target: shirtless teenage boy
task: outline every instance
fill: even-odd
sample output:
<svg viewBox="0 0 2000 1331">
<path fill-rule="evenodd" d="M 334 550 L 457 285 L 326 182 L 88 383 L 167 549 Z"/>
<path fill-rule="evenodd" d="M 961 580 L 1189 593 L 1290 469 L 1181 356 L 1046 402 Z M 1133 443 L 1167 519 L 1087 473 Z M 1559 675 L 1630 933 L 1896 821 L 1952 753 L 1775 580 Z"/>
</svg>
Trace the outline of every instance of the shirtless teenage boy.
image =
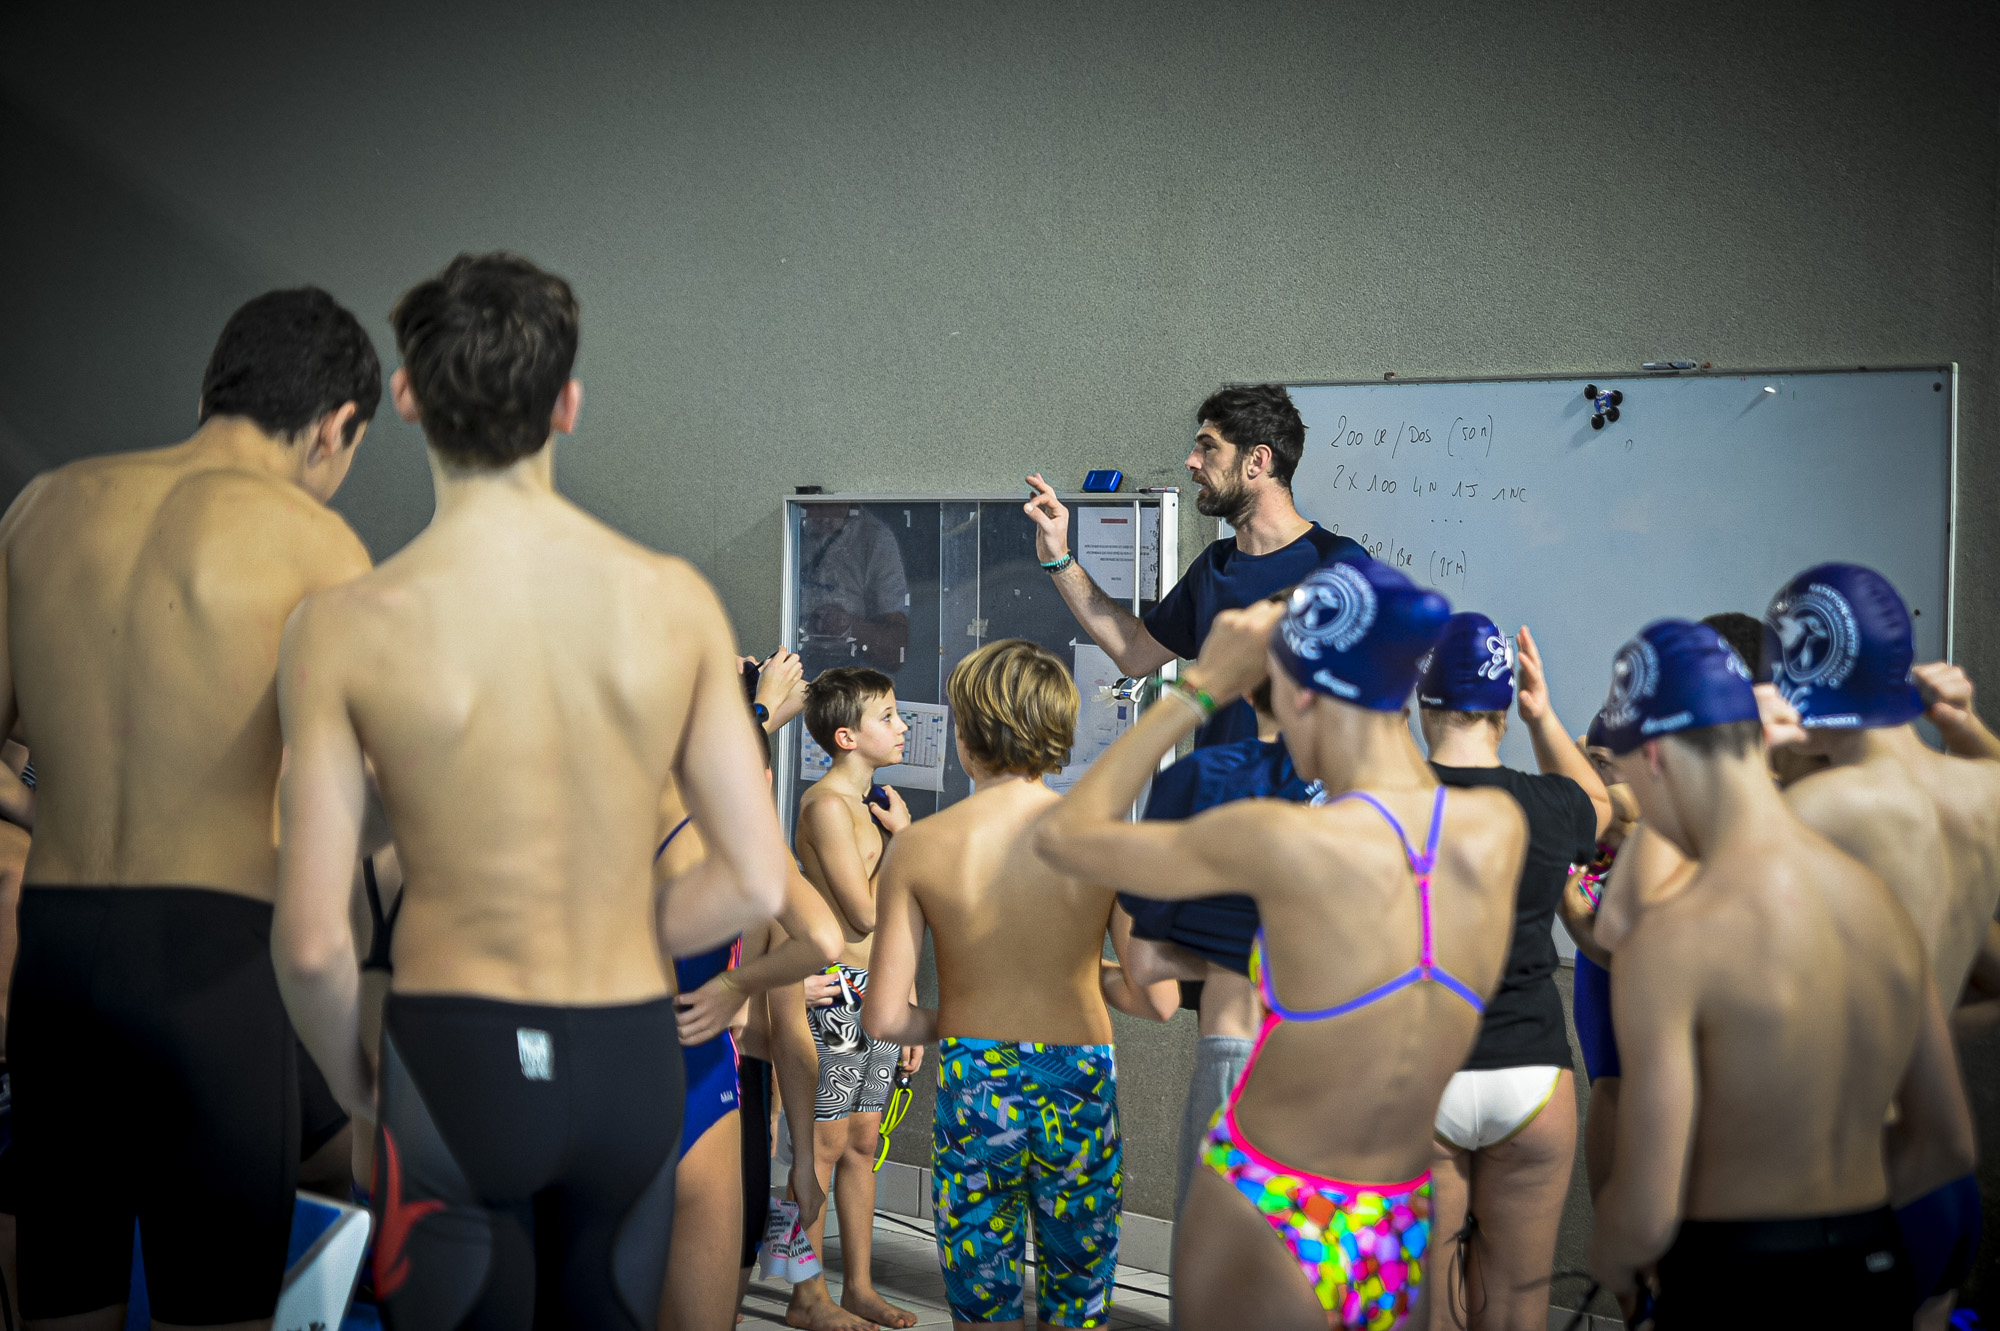
<svg viewBox="0 0 2000 1331">
<path fill-rule="evenodd" d="M 1019 1328 L 1024 1314 L 1022 1276 L 1030 1225 L 1036 1242 L 1039 1324 L 1078 1327 L 1103 1326 L 1111 1308 L 1122 1198 L 1121 1146 L 1108 998 L 1133 1011 L 1122 969 L 1100 959 L 1115 900 L 1110 889 L 1055 870 L 1033 848 L 1033 827 L 1061 798 L 1041 781 L 1067 763 L 1078 712 L 1078 692 L 1060 658 L 1034 643 L 1011 638 L 983 646 L 958 664 L 948 683 L 960 762 L 976 788 L 971 796 L 900 834 L 882 872 L 873 961 L 875 987 L 864 1007 L 868 1032 L 895 1043 L 939 1043 L 933 1182 L 936 1239 L 954 1324 Z M 914 984 L 926 928 L 936 949 L 940 1006 L 933 1013 L 902 998 Z"/>
<path fill-rule="evenodd" d="M 29 1320 L 94 1314 L 79 1326 L 123 1326 L 137 1215 L 154 1316 L 177 1325 L 261 1323 L 275 1308 L 291 1224 L 298 1130 L 293 1040 L 268 959 L 277 858 L 271 822 L 281 749 L 274 681 L 281 626 L 304 595 L 362 574 L 369 561 L 355 534 L 328 507 L 380 398 L 380 364 L 359 322 L 321 290 L 306 288 L 260 295 L 230 317 L 204 374 L 197 433 L 175 447 L 82 460 L 30 482 L 0 526 L 0 736 L 23 719 L 39 775 L 35 835 L 27 865 L 9 1042 L 20 1175 L 21 1305 Z M 155 1131 L 135 1134 L 129 1114 L 142 1104 Z"/>
<path fill-rule="evenodd" d="M 862 1027 L 861 1005 L 870 983 L 867 942 L 876 925 L 876 881 L 888 838 L 909 826 L 911 816 L 899 793 L 886 788 L 887 807 L 868 801 L 876 770 L 900 762 L 907 726 L 897 711 L 891 679 L 872 668 L 838 667 L 823 671 L 808 687 L 803 723 L 832 761 L 831 769 L 801 798 L 795 844 L 804 874 L 841 919 L 846 946 L 838 966 L 843 998 L 833 1006 L 808 1008 L 820 1062 L 813 1150 L 822 1187 L 830 1187 L 841 1222 L 843 1289 L 841 1308 L 834 1307 L 823 1276 L 797 1285 L 786 1318 L 791 1325 L 823 1331 L 858 1331 L 869 1322 L 897 1328 L 915 1325 L 915 1315 L 888 1303 L 873 1288 L 871 1270 L 875 1180 L 873 1169 L 880 1120 L 900 1065 L 914 1073 L 923 1051 L 869 1038 Z M 823 1252 L 824 1213 L 808 1232 L 815 1251 Z"/>
<path fill-rule="evenodd" d="M 1796 710 L 1803 729 L 1796 747 L 1830 761 L 1829 767 L 1788 785 L 1785 800 L 1799 819 L 1878 874 L 1903 903 L 1925 945 L 1940 1002 L 1948 1014 L 1957 1003 L 2000 898 L 2000 762 L 1937 753 L 1925 744 L 1913 725 L 1927 707 L 1911 676 L 1914 651 L 1912 619 L 1896 590 L 1879 574 L 1856 565 L 1825 564 L 1804 571 L 1778 592 L 1767 612 L 1766 654 L 1777 690 Z M 1894 1197 L 1922 1296 L 1937 1300 L 1931 1319 L 1942 1326 L 1946 1299 L 1966 1278 L 1979 1245 L 1980 1203 L 1976 1177 L 1915 1178 Z"/>
<path fill-rule="evenodd" d="M 1602 734 L 1641 807 L 1646 825 L 1698 864 L 1684 888 L 1647 906 L 1613 950 L 1612 1005 L 1624 1077 L 1612 1175 L 1597 1199 L 1590 1270 L 1629 1310 L 1645 1271 L 1657 1262 L 1659 1328 L 1788 1325 L 1906 1328 L 1917 1299 L 1908 1255 L 1887 1202 L 1902 1177 L 1945 1159 L 1961 1174 L 1972 1164 L 1972 1134 L 1942 1013 L 1916 929 L 1882 880 L 1791 816 L 1766 771 L 1758 707 L 1746 666 L 1710 627 L 1666 619 L 1647 626 L 1618 653 Z M 1898 1116 L 1884 1147 L 1883 1125 L 1893 1103 Z"/>
<path fill-rule="evenodd" d="M 392 317 L 404 365 L 391 381 L 398 414 L 424 427 L 437 496 L 432 524 L 374 574 L 306 602 L 287 628 L 279 679 L 288 758 L 281 793 L 281 883 L 272 943 L 288 1008 L 335 1092 L 351 1110 L 369 1110 L 378 1081 L 375 1286 L 388 1327 L 525 1327 L 539 1318 L 592 1327 L 653 1327 L 668 1248 L 683 1078 L 665 953 L 716 945 L 779 908 L 785 853 L 742 699 L 728 623 L 711 589 L 688 565 L 627 541 L 563 499 L 554 489 L 552 435 L 573 430 L 582 395 L 571 375 L 578 310 L 567 283 L 512 255 L 462 256 L 402 296 Z M 357 965 L 348 907 L 368 761 L 372 762 L 404 875 L 377 1079 L 371 1079 L 358 1032 Z M 709 835 L 707 858 L 656 893 L 651 871 L 660 794 L 671 779 Z"/>
</svg>

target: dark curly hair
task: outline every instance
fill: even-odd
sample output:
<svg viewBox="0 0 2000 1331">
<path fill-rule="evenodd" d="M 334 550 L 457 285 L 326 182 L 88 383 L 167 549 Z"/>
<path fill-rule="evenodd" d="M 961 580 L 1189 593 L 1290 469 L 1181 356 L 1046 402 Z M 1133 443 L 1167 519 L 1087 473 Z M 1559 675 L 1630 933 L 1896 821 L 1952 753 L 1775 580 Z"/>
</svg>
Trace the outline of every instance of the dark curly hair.
<svg viewBox="0 0 2000 1331">
<path fill-rule="evenodd" d="M 573 367 L 578 345 L 579 306 L 568 283 L 519 256 L 497 252 L 479 255 L 461 254 L 439 275 L 416 284 L 397 303 L 390 317 L 410 387 L 421 408 L 423 430 L 432 447 L 450 462 L 466 468 L 499 469 L 540 450 L 551 436 L 551 416 Z"/>
<path fill-rule="evenodd" d="M 216 415 L 245 417 L 268 435 L 290 438 L 351 401 L 357 407 L 344 432 L 348 441 L 375 415 L 381 394 L 381 369 L 375 349 L 356 317 L 320 288 L 309 286 L 268 292 L 245 303 L 229 318 L 212 352 L 202 381 L 198 419 L 204 423 Z"/>
<path fill-rule="evenodd" d="M 1211 422 L 1226 441 L 1245 455 L 1261 444 L 1271 450 L 1273 479 L 1289 489 L 1294 472 L 1303 454 L 1305 433 L 1303 421 L 1285 388 L 1277 383 L 1226 387 L 1209 396 L 1196 411 L 1197 428 Z"/>
</svg>

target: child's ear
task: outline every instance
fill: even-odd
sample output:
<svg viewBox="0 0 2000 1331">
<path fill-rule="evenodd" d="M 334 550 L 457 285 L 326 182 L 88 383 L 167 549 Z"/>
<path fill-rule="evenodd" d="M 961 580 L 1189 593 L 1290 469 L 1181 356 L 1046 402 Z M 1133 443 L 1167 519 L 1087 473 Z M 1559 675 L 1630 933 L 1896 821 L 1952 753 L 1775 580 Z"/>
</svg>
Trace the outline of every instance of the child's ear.
<svg viewBox="0 0 2000 1331">
<path fill-rule="evenodd" d="M 836 746 L 842 750 L 851 751 L 858 748 L 858 740 L 853 731 L 845 726 L 836 729 L 833 736 Z"/>
</svg>

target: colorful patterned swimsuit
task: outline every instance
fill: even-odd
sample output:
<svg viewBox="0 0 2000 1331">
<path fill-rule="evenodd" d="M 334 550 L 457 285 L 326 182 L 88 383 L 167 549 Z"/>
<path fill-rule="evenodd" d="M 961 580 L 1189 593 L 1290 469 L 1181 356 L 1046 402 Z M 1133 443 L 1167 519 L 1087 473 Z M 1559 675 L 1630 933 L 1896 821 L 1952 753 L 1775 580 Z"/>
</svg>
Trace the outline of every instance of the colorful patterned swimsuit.
<svg viewBox="0 0 2000 1331">
<path fill-rule="evenodd" d="M 1410 1312 L 1418 1296 L 1429 1238 L 1432 1185 L 1430 1170 L 1406 1182 L 1385 1184 L 1354 1183 L 1318 1176 L 1283 1164 L 1252 1146 L 1236 1121 L 1237 1103 L 1273 1030 L 1283 1021 L 1319 1021 L 1356 1011 L 1422 980 L 1443 985 L 1480 1012 L 1484 1005 L 1477 993 L 1434 963 L 1429 883 L 1440 838 L 1446 791 L 1438 788 L 1426 850 L 1419 856 L 1391 811 L 1365 792 L 1349 792 L 1328 802 L 1359 798 L 1381 813 L 1401 841 L 1418 890 L 1421 922 L 1420 960 L 1410 970 L 1363 995 L 1330 1008 L 1313 1011 L 1288 1009 L 1278 998 L 1263 959 L 1262 930 L 1252 955 L 1251 977 L 1260 987 L 1267 1011 L 1249 1066 L 1212 1123 L 1202 1151 L 1202 1161 L 1250 1201 L 1283 1239 L 1318 1298 L 1333 1331 L 1388 1331 Z"/>
<path fill-rule="evenodd" d="M 1114 1048 L 948 1037 L 940 1038 L 934 1124 L 933 1198 L 936 1240 L 952 1316 L 961 1323 L 1017 1321 L 1024 1317 L 1023 1268 L 1030 1221 L 1036 1242 L 1039 1321 L 1071 1327 L 1100 1327 L 1109 1321 L 1120 1226 L 1122 1167 Z"/>
</svg>

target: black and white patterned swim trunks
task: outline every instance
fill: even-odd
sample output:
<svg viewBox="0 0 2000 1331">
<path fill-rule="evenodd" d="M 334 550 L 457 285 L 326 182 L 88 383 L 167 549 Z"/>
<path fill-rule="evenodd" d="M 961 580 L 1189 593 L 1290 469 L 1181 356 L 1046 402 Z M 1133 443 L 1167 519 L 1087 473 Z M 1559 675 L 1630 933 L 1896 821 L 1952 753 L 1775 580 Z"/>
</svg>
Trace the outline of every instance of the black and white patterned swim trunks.
<svg viewBox="0 0 2000 1331">
<path fill-rule="evenodd" d="M 856 1114 L 881 1113 L 886 1107 L 902 1051 L 898 1044 L 868 1038 L 861 1022 L 861 1002 L 867 986 L 868 970 L 841 964 L 838 969 L 852 995 L 830 1007 L 808 1008 L 809 1021 L 819 1057 L 819 1076 L 815 1099 L 815 1120 L 834 1121 Z"/>
</svg>

